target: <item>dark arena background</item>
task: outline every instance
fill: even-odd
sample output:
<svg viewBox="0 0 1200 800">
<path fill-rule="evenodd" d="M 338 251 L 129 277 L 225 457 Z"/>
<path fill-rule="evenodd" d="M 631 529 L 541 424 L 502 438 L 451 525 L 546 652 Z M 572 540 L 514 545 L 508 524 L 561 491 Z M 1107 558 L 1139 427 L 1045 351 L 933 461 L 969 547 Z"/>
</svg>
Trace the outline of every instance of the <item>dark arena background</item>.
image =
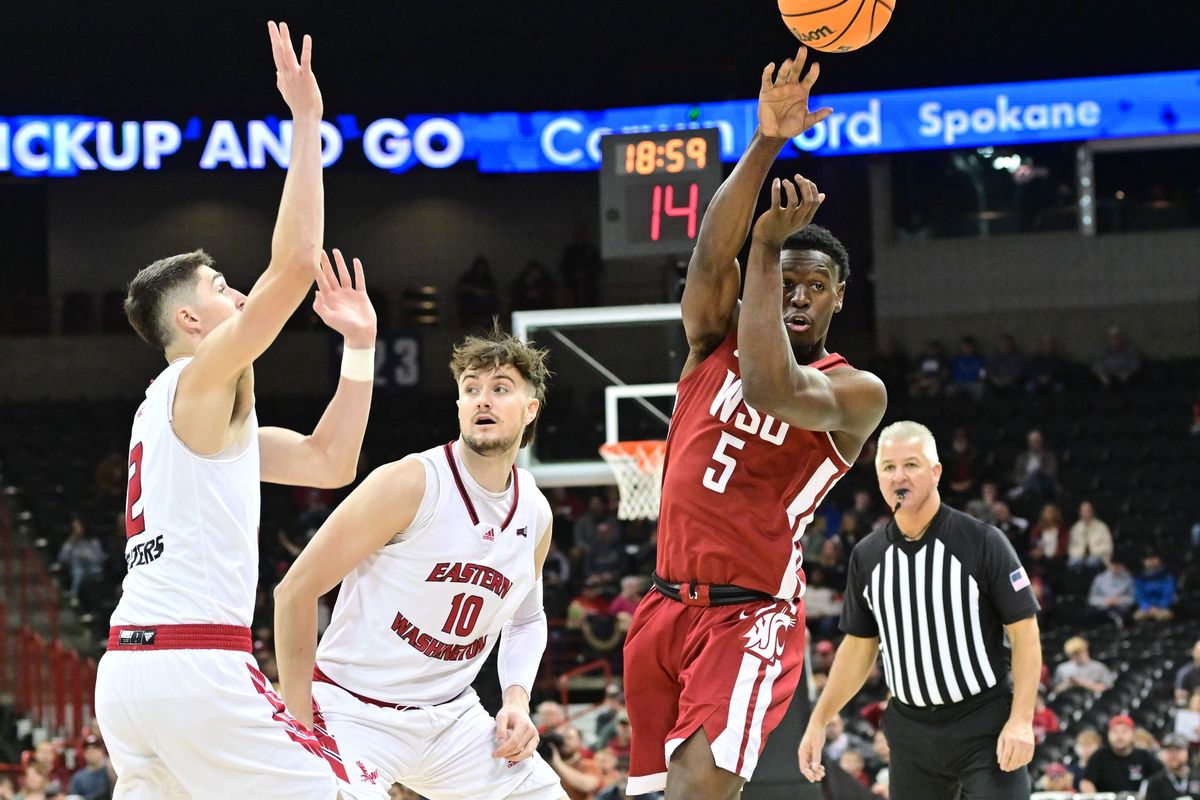
<svg viewBox="0 0 1200 800">
<path fill-rule="evenodd" d="M 0 12 L 0 677 L 0 797 L 66 798 L 96 739 L 92 688 L 126 567 L 124 526 L 130 420 L 163 361 L 132 332 L 120 306 L 135 271 L 163 256 L 204 247 L 233 286 L 247 292 L 268 261 L 286 154 L 265 21 L 282 20 L 315 40 L 313 64 L 324 97 L 326 244 L 363 259 L 379 321 L 375 395 L 358 473 L 456 437 L 455 386 L 446 367 L 453 342 L 498 318 L 551 348 L 552 381 L 534 449 L 524 456 L 554 508 L 554 543 L 545 571 L 550 638 L 532 700 L 535 723 L 580 731 L 579 767 L 599 777 L 571 798 L 623 798 L 629 750 L 621 653 L 630 607 L 647 591 L 655 559 L 655 522 L 617 519 L 618 486 L 596 449 L 607 440 L 663 440 L 674 394 L 635 388 L 677 382 L 685 347 L 675 311 L 703 205 L 748 144 L 762 67 L 795 55 L 796 43 L 771 0 L 568 5 L 534 0 L 519 4 L 9 3 Z M 1039 598 L 1044 667 L 1031 772 L 1036 792 L 1072 791 L 1115 714 L 1134 718 L 1137 744 L 1156 758 L 1168 733 L 1200 745 L 1200 13 L 1195 3 L 957 3 L 899 0 L 887 30 L 864 49 L 838 55 L 809 51 L 822 70 L 813 95 L 836 115 L 785 148 L 771 175 L 805 174 L 828 195 L 816 218 L 847 244 L 853 273 L 828 346 L 885 381 L 888 421 L 916 419 L 938 436 L 944 501 L 1002 529 L 1020 556 Z M 852 545 L 887 519 L 868 446 L 821 506 L 804 539 L 808 643 L 805 680 L 743 793 L 744 798 L 888 797 L 888 745 L 876 726 L 888 698 L 879 667 L 830 729 L 822 785 L 803 782 L 795 750 L 841 636 L 837 623 Z M 272 423 L 311 431 L 338 379 L 337 340 L 304 303 L 256 366 L 258 415 Z M 271 589 L 348 491 L 263 487 L 254 650 L 264 674 L 275 679 Z M 656 136 L 679 129 L 710 157 L 687 186 L 598 175 L 605 133 Z M 1093 689 L 1058 679 L 1081 639 L 1109 676 Z M 500 704 L 495 666 L 485 665 L 475 685 L 490 711 Z M 612 415 L 606 418 L 606 386 L 633 384 Z M 1131 594 L 1108 604 L 1114 584 Z"/>
</svg>

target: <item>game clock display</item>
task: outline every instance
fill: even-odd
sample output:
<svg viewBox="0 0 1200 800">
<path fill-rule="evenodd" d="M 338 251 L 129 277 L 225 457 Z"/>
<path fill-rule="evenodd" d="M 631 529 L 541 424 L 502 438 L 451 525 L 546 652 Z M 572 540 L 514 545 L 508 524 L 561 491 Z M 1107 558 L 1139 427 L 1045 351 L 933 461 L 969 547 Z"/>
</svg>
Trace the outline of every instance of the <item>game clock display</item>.
<svg viewBox="0 0 1200 800">
<path fill-rule="evenodd" d="M 605 258 L 686 254 L 694 247 L 703 213 L 723 178 L 718 131 L 714 128 L 612 135 L 601 138 L 600 198 L 602 251 Z"/>
</svg>

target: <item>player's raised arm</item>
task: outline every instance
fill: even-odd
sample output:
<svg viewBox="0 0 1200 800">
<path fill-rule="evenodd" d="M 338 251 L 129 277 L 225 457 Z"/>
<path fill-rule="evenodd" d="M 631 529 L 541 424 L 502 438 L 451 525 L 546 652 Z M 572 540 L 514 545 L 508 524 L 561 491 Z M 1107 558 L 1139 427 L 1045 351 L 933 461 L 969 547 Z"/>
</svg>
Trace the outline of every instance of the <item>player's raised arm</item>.
<svg viewBox="0 0 1200 800">
<path fill-rule="evenodd" d="M 758 105 L 759 127 L 734 169 L 715 194 L 706 211 L 688 269 L 682 304 L 683 321 L 690 348 L 687 372 L 719 345 L 733 327 L 741 274 L 736 259 L 748 232 L 759 192 L 771 166 L 786 141 L 802 133 L 829 115 L 833 109 L 808 110 L 809 93 L 819 74 L 818 65 L 814 63 L 802 80 L 807 51 L 801 46 L 795 58 L 784 60 L 776 76 L 774 63 L 768 64 L 762 75 Z"/>
<path fill-rule="evenodd" d="M 320 125 L 323 112 L 322 96 L 311 67 L 312 43 L 310 36 L 304 36 L 301 54 L 296 56 L 286 23 L 268 25 L 276 71 L 278 89 L 292 112 L 293 122 L 290 160 L 273 236 L 270 263 L 248 295 L 240 312 L 213 330 L 197 348 L 194 359 L 184 370 L 179 383 L 184 396 L 223 390 L 269 346 L 305 296 L 318 272 L 324 221 Z M 214 403 L 202 403 L 201 414 L 219 412 Z M 193 409 L 183 408 L 183 417 L 188 417 Z"/>
<path fill-rule="evenodd" d="M 336 272 L 327 255 L 322 251 L 314 309 L 328 327 L 342 335 L 344 340 L 341 374 L 336 392 L 315 429 L 308 436 L 283 428 L 262 428 L 259 433 L 261 476 L 263 482 L 329 488 L 344 486 L 354 480 L 370 409 L 374 377 L 374 349 L 376 337 L 376 314 L 366 291 L 363 267 L 360 259 L 353 259 L 354 281 L 340 251 L 333 249 Z"/>
<path fill-rule="evenodd" d="M 795 183 L 777 180 L 772 183 L 770 208 L 755 223 L 738 330 L 739 359 L 745 401 L 757 410 L 805 430 L 847 432 L 860 441 L 869 435 L 880 421 L 887 401 L 882 382 L 868 372 L 850 369 L 833 370 L 827 373 L 811 367 L 797 364 L 790 345 L 781 308 L 783 292 L 791 292 L 791 303 L 801 313 L 825 304 L 839 310 L 845 283 L 839 282 L 836 269 L 818 262 L 785 278 L 780 266 L 780 249 L 787 238 L 810 222 L 824 198 L 814 183 L 797 174 Z M 794 279 L 803 285 L 789 285 Z"/>
<path fill-rule="evenodd" d="M 275 590 L 275 643 L 281 693 L 288 709 L 298 720 L 312 727 L 312 676 L 317 644 L 317 600 L 332 589 L 357 565 L 410 525 L 416 515 L 425 491 L 425 467 L 419 459 L 406 459 L 379 467 L 337 507 L 302 552 Z"/>
</svg>

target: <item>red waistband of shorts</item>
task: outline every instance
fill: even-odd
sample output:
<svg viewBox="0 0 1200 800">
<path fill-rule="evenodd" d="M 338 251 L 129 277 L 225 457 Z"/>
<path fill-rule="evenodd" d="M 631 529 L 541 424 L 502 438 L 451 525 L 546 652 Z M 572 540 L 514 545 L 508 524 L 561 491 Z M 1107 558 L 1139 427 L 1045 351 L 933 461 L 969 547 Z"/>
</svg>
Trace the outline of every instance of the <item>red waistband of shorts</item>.
<svg viewBox="0 0 1200 800">
<path fill-rule="evenodd" d="M 253 649 L 250 628 L 233 625 L 197 624 L 169 624 L 141 626 L 128 625 L 110 627 L 107 649 L 111 651 L 223 650 L 251 653 Z"/>
<path fill-rule="evenodd" d="M 318 666 L 314 664 L 313 673 L 313 681 L 328 684 L 341 689 L 362 702 L 373 705 L 378 707 L 402 711 L 415 709 L 419 706 L 404 705 L 386 702 L 356 693 L 337 683 L 322 672 Z"/>
</svg>

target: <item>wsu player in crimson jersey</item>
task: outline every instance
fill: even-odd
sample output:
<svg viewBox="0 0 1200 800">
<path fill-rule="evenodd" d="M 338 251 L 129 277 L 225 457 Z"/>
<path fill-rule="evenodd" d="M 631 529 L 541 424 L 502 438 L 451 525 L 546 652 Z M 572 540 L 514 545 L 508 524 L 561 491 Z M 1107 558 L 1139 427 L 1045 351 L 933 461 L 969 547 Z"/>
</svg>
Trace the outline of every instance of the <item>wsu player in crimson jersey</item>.
<svg viewBox="0 0 1200 800">
<path fill-rule="evenodd" d="M 881 381 L 824 348 L 831 318 L 841 307 L 849 266 L 845 248 L 825 229 L 808 224 L 823 198 L 805 181 L 802 202 L 791 188 L 787 207 L 780 208 L 780 185 L 773 188 L 774 208 L 756 225 L 744 305 L 738 303 L 740 272 L 736 258 L 748 231 L 758 193 L 781 146 L 829 115 L 831 109 L 808 110 L 808 97 L 818 73 L 815 63 L 804 78 L 804 48 L 794 58 L 764 70 L 759 97 L 759 130 L 708 208 L 689 267 L 681 308 L 690 350 L 681 378 L 666 450 L 655 588 L 638 607 L 625 647 L 626 694 L 633 736 L 628 794 L 634 795 L 665 789 L 668 800 L 736 798 L 754 770 L 768 734 L 781 721 L 801 676 L 804 636 L 801 538 L 822 498 L 846 471 L 883 415 L 887 397 Z"/>
</svg>

